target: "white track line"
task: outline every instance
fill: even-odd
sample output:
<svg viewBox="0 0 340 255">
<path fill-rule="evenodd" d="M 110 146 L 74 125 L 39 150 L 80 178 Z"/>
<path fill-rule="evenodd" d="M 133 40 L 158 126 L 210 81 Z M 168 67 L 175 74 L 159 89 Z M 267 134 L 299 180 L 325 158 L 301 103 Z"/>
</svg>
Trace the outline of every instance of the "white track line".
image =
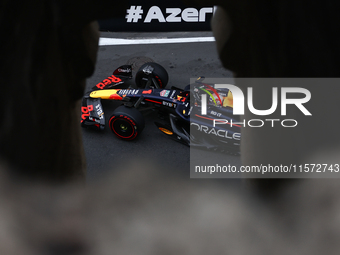
<svg viewBox="0 0 340 255">
<path fill-rule="evenodd" d="M 214 37 L 191 37 L 187 38 L 162 38 L 142 39 L 130 39 L 110 38 L 100 38 L 99 42 L 99 46 L 118 45 L 125 45 L 146 44 L 157 44 L 178 43 L 183 43 L 204 42 L 213 42 L 215 41 Z"/>
</svg>

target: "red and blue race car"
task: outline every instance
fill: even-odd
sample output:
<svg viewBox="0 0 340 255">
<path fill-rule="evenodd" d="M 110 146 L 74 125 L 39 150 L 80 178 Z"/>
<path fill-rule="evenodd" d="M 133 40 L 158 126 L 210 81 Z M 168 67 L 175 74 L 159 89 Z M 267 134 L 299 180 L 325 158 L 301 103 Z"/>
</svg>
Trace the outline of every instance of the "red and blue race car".
<svg viewBox="0 0 340 255">
<path fill-rule="evenodd" d="M 145 126 L 144 118 L 140 110 L 151 109 L 158 111 L 160 118 L 155 123 L 159 130 L 173 139 L 187 145 L 234 153 L 238 153 L 241 137 L 239 125 L 213 125 L 213 121 L 218 115 L 221 119 L 237 122 L 238 118 L 232 114 L 232 93 L 227 89 L 214 89 L 213 85 L 203 83 L 202 78 L 182 89 L 173 86 L 169 89 L 165 89 L 168 82 L 168 73 L 162 66 L 156 63 L 150 62 L 141 66 L 135 76 L 135 87 L 130 86 L 132 78 L 132 65 L 123 65 L 116 69 L 111 76 L 96 85 L 83 96 L 81 111 L 81 126 L 86 127 L 91 127 L 102 131 L 107 124 L 114 134 L 122 140 L 135 140 L 142 132 Z M 120 101 L 121 105 L 114 110 L 107 122 L 101 100 L 113 100 Z M 207 94 L 209 97 L 206 114 L 201 114 L 201 94 Z"/>
</svg>

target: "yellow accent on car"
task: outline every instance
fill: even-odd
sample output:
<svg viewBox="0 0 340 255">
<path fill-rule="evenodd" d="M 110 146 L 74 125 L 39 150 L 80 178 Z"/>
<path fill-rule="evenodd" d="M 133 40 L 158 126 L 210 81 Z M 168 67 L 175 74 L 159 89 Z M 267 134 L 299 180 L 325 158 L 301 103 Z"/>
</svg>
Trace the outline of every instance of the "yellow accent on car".
<svg viewBox="0 0 340 255">
<path fill-rule="evenodd" d="M 114 95 L 112 94 L 117 94 L 117 92 L 121 89 L 108 89 L 104 90 L 99 90 L 93 91 L 90 95 L 91 98 L 97 98 L 106 99 L 110 99 L 110 96 Z"/>
<path fill-rule="evenodd" d="M 161 127 L 159 127 L 159 131 L 160 130 L 164 133 L 168 135 L 173 135 L 173 132 L 165 128 Z"/>
<path fill-rule="evenodd" d="M 228 106 L 229 107 L 233 108 L 233 96 L 230 90 L 229 91 L 227 97 L 224 97 L 223 100 L 223 106 L 226 107 Z"/>
</svg>

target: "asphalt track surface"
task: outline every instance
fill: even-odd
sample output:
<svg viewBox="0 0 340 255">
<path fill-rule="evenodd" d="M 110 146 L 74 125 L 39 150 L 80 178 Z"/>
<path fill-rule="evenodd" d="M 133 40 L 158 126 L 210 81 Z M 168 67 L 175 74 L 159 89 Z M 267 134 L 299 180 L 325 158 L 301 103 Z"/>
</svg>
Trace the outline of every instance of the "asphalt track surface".
<svg viewBox="0 0 340 255">
<path fill-rule="evenodd" d="M 183 174 L 184 178 L 189 178 L 190 158 L 190 148 L 170 139 L 158 130 L 154 123 L 157 117 L 155 112 L 144 112 L 146 126 L 140 136 L 135 141 L 124 141 L 114 136 L 108 126 L 101 132 L 83 128 L 83 140 L 87 161 L 87 175 L 89 181 L 104 178 L 107 174 L 122 171 L 132 162 L 143 170 L 143 162 L 150 162 L 158 166 L 161 170 L 172 171 Z M 214 42 L 164 43 L 156 44 L 152 43 L 144 44 L 108 45 L 99 47 L 96 69 L 94 75 L 87 80 L 86 91 L 112 74 L 115 69 L 121 65 L 131 63 L 137 66 L 147 58 L 162 65 L 169 74 L 169 82 L 167 88 L 174 86 L 182 88 L 189 84 L 191 78 L 202 76 L 216 78 L 231 77 L 231 72 L 223 68 L 218 58 Z M 146 39 L 212 37 L 211 32 L 185 32 L 163 33 L 115 33 L 101 32 L 101 38 L 115 38 L 135 40 Z M 120 104 L 112 101 L 104 101 L 103 105 L 107 123 L 112 111 Z M 240 166 L 240 157 L 223 154 L 226 164 Z M 201 158 L 213 158 L 218 154 L 200 149 L 195 155 Z M 195 162 L 195 158 L 191 158 L 191 162 Z M 134 75 L 136 70 L 132 70 Z"/>
</svg>

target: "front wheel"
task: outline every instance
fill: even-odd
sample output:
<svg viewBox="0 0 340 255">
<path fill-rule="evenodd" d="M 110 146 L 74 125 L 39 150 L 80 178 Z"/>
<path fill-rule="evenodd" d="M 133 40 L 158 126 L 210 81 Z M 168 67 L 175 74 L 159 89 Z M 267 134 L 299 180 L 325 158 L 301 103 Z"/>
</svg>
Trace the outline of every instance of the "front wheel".
<svg viewBox="0 0 340 255">
<path fill-rule="evenodd" d="M 124 106 L 119 106 L 113 113 L 109 121 L 109 126 L 111 130 L 115 135 L 121 139 L 126 140 L 132 140 L 138 137 L 140 133 L 141 133 L 145 126 L 145 122 L 143 117 L 141 113 L 136 109 L 131 107 L 131 108 Z"/>
<path fill-rule="evenodd" d="M 168 74 L 164 67 L 158 64 L 153 62 L 148 62 L 150 63 L 146 63 L 140 67 L 136 75 L 135 81 L 138 88 L 140 88 L 144 89 L 149 82 L 150 89 L 151 88 L 161 88 L 161 89 L 165 88 L 168 82 L 169 78 Z M 154 83 L 156 83 L 157 87 L 156 86 Z"/>
</svg>

